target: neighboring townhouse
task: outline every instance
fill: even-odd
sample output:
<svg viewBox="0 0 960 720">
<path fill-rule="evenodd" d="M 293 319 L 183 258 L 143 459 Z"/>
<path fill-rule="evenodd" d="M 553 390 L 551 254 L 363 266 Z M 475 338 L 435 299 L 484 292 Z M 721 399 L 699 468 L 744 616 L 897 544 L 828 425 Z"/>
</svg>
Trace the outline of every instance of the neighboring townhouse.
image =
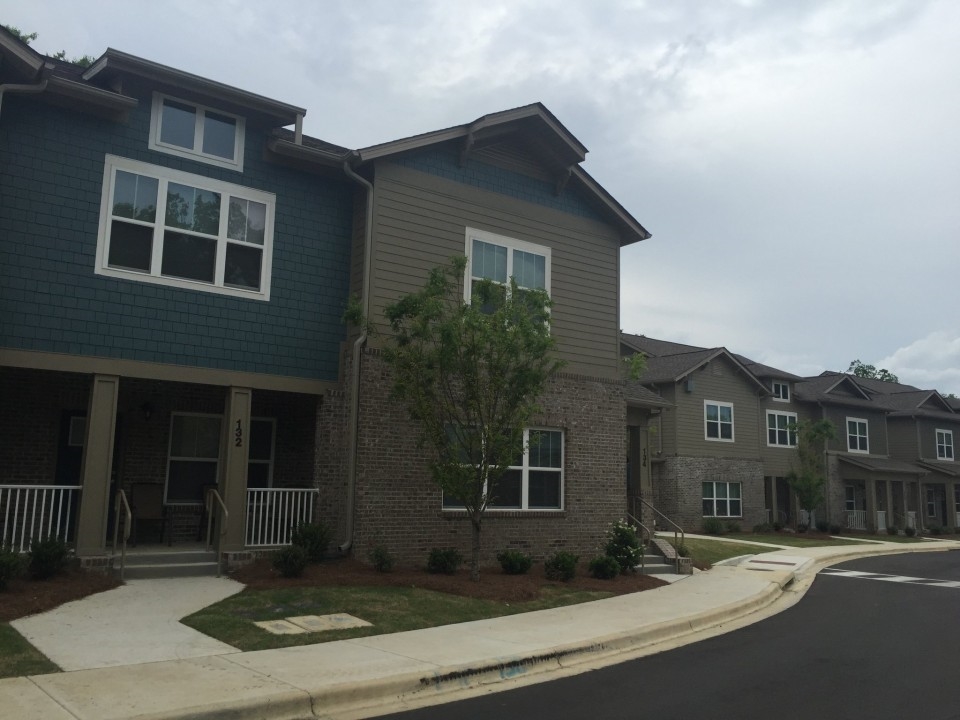
<svg viewBox="0 0 960 720">
<path fill-rule="evenodd" d="M 362 557 L 377 543 L 404 559 L 421 559 L 432 545 L 469 546 L 469 522 L 464 512 L 442 501 L 405 412 L 390 397 L 390 377 L 380 353 L 383 339 L 341 324 L 348 298 L 355 295 L 381 331 L 383 307 L 424 284 L 429 270 L 456 255 L 468 256 L 467 300 L 473 277 L 543 288 L 551 295 L 558 356 L 567 363 L 542 400 L 535 445 L 524 452 L 485 523 L 486 561 L 506 545 L 541 555 L 558 547 L 593 553 L 608 525 L 626 512 L 626 404 L 618 349 L 619 249 L 650 234 L 580 166 L 587 149 L 540 103 L 482 117 L 471 123 L 354 151 L 302 135 L 305 110 L 110 49 L 87 69 L 46 58 L 0 28 L 0 372 L 0 529 L 6 542 L 28 543 L 31 535 L 58 531 L 74 542 L 78 556 L 109 562 L 114 523 L 131 504 L 134 530 L 174 544 L 205 539 L 211 523 L 221 552 L 235 559 L 288 542 L 291 525 L 318 517 L 335 528 L 337 545 Z"/>
<path fill-rule="evenodd" d="M 656 414 L 647 436 L 651 466 L 652 502 L 660 511 L 687 529 L 701 528 L 705 518 L 712 518 L 751 526 L 765 521 L 767 517 L 761 445 L 766 445 L 767 430 L 761 424 L 761 401 L 770 393 L 739 359 L 723 348 L 708 349 L 656 340 L 637 335 L 621 334 L 621 352 L 626 355 L 641 351 L 646 357 L 646 367 L 637 384 L 669 404 Z"/>
</svg>

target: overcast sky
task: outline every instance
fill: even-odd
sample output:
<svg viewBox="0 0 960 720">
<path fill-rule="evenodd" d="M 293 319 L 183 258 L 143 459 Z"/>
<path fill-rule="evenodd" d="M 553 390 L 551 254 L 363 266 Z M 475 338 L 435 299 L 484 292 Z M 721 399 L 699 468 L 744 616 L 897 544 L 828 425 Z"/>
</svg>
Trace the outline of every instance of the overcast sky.
<svg viewBox="0 0 960 720">
<path fill-rule="evenodd" d="M 590 150 L 585 166 L 654 236 L 623 251 L 621 328 L 629 332 L 703 346 L 722 346 L 800 375 L 845 369 L 853 358 L 888 369 L 910 384 L 960 394 L 960 6 L 955 0 L 725 0 L 544 1 L 536 0 L 232 1 L 0 0 L 0 21 L 40 35 L 32 46 L 43 52 L 99 56 L 108 46 L 306 108 L 305 133 L 353 148 L 467 122 L 488 113 L 541 100 Z"/>
</svg>

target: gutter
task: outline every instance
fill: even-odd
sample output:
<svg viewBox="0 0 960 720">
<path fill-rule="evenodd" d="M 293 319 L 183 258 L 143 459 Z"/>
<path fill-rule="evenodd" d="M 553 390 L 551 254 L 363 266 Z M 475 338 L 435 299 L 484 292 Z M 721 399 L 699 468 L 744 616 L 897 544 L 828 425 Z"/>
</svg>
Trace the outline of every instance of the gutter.
<svg viewBox="0 0 960 720">
<path fill-rule="evenodd" d="M 364 325 L 359 336 L 353 344 L 352 363 L 351 372 L 352 376 L 348 433 L 348 466 L 345 540 L 337 547 L 342 554 L 348 552 L 353 544 L 354 518 L 356 491 L 359 405 L 360 401 L 360 382 L 361 354 L 368 338 L 368 329 Z M 365 188 L 367 197 L 364 236 L 364 262 L 361 304 L 364 318 L 368 320 L 370 311 L 370 280 L 372 257 L 373 211 L 374 189 L 371 183 L 356 173 L 351 165 L 351 161 L 356 162 L 359 157 L 355 150 L 349 159 L 343 162 L 343 168 L 346 175 Z"/>
<path fill-rule="evenodd" d="M 4 84 L 0 85 L 0 112 L 2 112 L 2 101 L 5 93 L 8 92 L 24 94 L 35 94 L 45 92 L 48 82 L 46 78 L 38 83 L 24 84 Z"/>
</svg>

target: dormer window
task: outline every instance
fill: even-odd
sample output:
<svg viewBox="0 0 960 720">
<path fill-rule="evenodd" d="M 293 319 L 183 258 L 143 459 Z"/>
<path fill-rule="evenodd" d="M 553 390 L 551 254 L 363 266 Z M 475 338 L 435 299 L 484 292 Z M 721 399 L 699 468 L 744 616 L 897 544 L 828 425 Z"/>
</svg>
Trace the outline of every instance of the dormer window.
<svg viewBox="0 0 960 720">
<path fill-rule="evenodd" d="M 239 171 L 243 170 L 244 118 L 202 105 L 154 93 L 149 144 L 150 149 Z"/>
<path fill-rule="evenodd" d="M 789 402 L 790 398 L 790 388 L 788 383 L 774 381 L 772 384 L 772 392 L 774 400 L 785 402 Z"/>
</svg>

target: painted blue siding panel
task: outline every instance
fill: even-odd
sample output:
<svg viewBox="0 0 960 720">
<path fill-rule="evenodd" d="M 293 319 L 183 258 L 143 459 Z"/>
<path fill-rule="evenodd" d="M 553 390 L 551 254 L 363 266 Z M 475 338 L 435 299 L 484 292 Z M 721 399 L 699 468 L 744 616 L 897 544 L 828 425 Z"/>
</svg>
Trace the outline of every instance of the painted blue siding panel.
<svg viewBox="0 0 960 720">
<path fill-rule="evenodd" d="M 330 380 L 338 377 L 339 345 L 345 334 L 340 320 L 348 292 L 352 189 L 348 183 L 325 180 L 264 162 L 264 133 L 247 127 L 243 174 L 147 150 L 151 97 L 146 93 L 126 124 L 48 107 L 29 98 L 6 97 L 0 127 L 0 346 Z M 268 302 L 99 276 L 94 273 L 105 154 L 113 154 L 274 193 L 277 197 L 271 294 Z"/>
</svg>

